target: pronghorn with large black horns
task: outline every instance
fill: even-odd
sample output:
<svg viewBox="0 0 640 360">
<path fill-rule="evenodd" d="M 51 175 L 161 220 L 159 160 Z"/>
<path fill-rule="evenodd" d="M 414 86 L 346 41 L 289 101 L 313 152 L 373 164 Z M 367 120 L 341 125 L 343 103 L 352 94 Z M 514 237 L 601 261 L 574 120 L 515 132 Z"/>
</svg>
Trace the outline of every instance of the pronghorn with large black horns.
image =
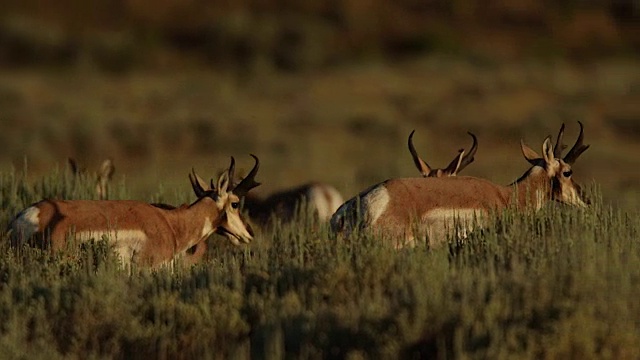
<svg viewBox="0 0 640 360">
<path fill-rule="evenodd" d="M 253 238 L 253 233 L 240 215 L 240 200 L 249 190 L 258 185 L 254 179 L 259 163 L 258 158 L 252 155 L 255 161 L 254 169 L 248 177 L 234 187 L 230 180 L 233 175 L 233 157 L 229 170 L 220 175 L 214 187 L 212 178 L 210 186 L 206 186 L 193 169 L 189 177 L 193 190 L 197 197 L 196 201 L 191 204 L 175 208 L 168 206 L 159 206 L 143 202 L 126 200 L 43 200 L 30 206 L 19 213 L 10 224 L 12 242 L 17 245 L 22 241 L 28 241 L 34 245 L 59 250 L 68 246 L 68 240 L 79 242 L 105 237 L 113 246 L 125 265 L 134 264 L 153 267 L 168 263 L 177 255 L 183 254 L 187 249 L 197 244 L 215 232 L 225 235 L 234 245 L 250 242 Z"/>
<path fill-rule="evenodd" d="M 476 136 L 470 132 L 467 133 L 472 137 L 473 141 L 472 145 L 468 153 L 465 154 L 465 149 L 460 149 L 458 154 L 449 164 L 446 168 L 442 169 L 439 168 L 435 169 L 429 166 L 418 154 L 413 144 L 412 140 L 415 130 L 413 130 L 409 136 L 408 141 L 408 147 L 415 165 L 422 175 L 424 177 L 434 177 L 455 176 L 467 166 L 473 162 L 478 145 Z"/>
<path fill-rule="evenodd" d="M 542 156 L 521 142 L 522 153 L 532 167 L 516 181 L 508 186 L 499 185 L 484 179 L 465 176 L 391 179 L 375 185 L 362 192 L 342 205 L 331 219 L 331 228 L 335 233 L 347 235 L 356 230 L 362 230 L 382 233 L 394 241 L 396 247 L 410 246 L 415 244 L 414 233 L 427 234 L 430 245 L 435 245 L 443 241 L 456 224 L 466 231 L 472 229 L 474 225 L 484 226 L 489 213 L 511 206 L 521 210 L 532 209 L 538 210 L 546 203 L 552 200 L 581 207 L 587 206 L 582 198 L 580 188 L 572 179 L 573 172 L 571 166 L 590 145 L 583 145 L 583 126 L 580 122 L 580 134 L 575 144 L 564 158 L 560 158 L 563 147 L 562 140 L 564 125 L 561 129 L 556 146 L 552 145 L 550 136 L 546 138 L 542 146 Z"/>
<path fill-rule="evenodd" d="M 265 198 L 249 193 L 244 199 L 243 209 L 249 217 L 249 222 L 257 226 L 262 230 L 269 229 L 271 225 L 277 222 L 285 224 L 294 220 L 300 211 L 308 210 L 307 214 L 314 217 L 320 223 L 327 223 L 333 214 L 344 201 L 340 193 L 330 185 L 322 183 L 311 183 L 273 193 Z M 202 261 L 207 251 L 208 245 L 204 240 L 188 250 L 183 258 L 185 265 L 194 264 Z"/>
</svg>

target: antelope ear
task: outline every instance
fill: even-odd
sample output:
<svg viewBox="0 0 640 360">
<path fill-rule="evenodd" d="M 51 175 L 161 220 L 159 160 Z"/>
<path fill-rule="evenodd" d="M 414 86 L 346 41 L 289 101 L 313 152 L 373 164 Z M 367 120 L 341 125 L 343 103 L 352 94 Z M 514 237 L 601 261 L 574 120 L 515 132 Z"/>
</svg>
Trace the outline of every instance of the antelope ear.
<svg viewBox="0 0 640 360">
<path fill-rule="evenodd" d="M 216 189 L 218 194 L 221 194 L 226 193 L 229 185 L 229 173 L 225 171 L 219 176 Z"/>
<path fill-rule="evenodd" d="M 544 161 L 548 164 L 552 162 L 555 158 L 553 145 L 552 145 L 550 136 L 548 136 L 543 143 L 542 148 L 544 159 Z"/>
<path fill-rule="evenodd" d="M 537 165 L 539 160 L 541 159 L 541 156 L 539 155 L 532 149 L 525 144 L 523 140 L 521 140 L 521 148 L 523 155 L 528 162 L 533 165 Z"/>
<path fill-rule="evenodd" d="M 112 160 L 110 159 L 105 159 L 101 165 L 99 175 L 99 179 L 101 179 L 107 181 L 111 180 L 115 171 L 115 167 Z"/>
</svg>

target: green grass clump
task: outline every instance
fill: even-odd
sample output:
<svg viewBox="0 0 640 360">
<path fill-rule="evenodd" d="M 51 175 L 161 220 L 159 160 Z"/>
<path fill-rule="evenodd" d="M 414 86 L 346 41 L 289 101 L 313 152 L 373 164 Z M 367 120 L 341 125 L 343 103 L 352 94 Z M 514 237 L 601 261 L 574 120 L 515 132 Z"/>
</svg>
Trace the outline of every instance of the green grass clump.
<svg viewBox="0 0 640 360">
<path fill-rule="evenodd" d="M 108 243 L 99 241 L 56 254 L 29 248 L 11 249 L 4 234 L 0 250 L 0 351 L 12 357 L 49 358 L 145 357 L 164 358 L 276 358 L 280 357 L 303 358 L 636 358 L 640 357 L 639 289 L 640 255 L 638 215 L 605 205 L 593 189 L 593 206 L 585 210 L 550 204 L 538 213 L 505 212 L 484 230 L 471 233 L 466 240 L 431 250 L 424 247 L 395 251 L 374 238 L 331 239 L 326 228 L 305 220 L 264 232 L 248 247 L 232 247 L 219 237 L 210 239 L 208 260 L 196 266 L 129 271 L 122 269 Z M 76 183 L 79 192 L 70 191 L 63 174 L 54 174 L 29 184 L 14 173 L 0 175 L 3 206 L 0 212 L 3 227 L 20 208 L 41 197 L 57 196 L 79 198 L 93 187 L 92 181 Z"/>
</svg>

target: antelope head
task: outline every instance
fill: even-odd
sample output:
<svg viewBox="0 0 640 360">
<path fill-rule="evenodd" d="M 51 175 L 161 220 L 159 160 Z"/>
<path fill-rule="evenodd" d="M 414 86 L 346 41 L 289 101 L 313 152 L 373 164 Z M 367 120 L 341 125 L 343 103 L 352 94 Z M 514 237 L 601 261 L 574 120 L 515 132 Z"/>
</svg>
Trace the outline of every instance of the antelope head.
<svg viewBox="0 0 640 360">
<path fill-rule="evenodd" d="M 545 170 L 547 175 L 550 180 L 551 192 L 551 198 L 556 201 L 568 204 L 582 207 L 586 207 L 588 202 L 583 199 L 581 187 L 572 179 L 573 171 L 571 167 L 580 155 L 589 148 L 590 145 L 583 145 L 583 124 L 579 122 L 580 128 L 580 132 L 575 144 L 563 158 L 562 153 L 566 147 L 562 142 L 565 124 L 562 125 L 554 146 L 552 145 L 550 136 L 545 139 L 542 148 L 542 156 L 539 155 L 521 141 L 521 148 L 524 156 L 527 161 L 534 166 L 540 166 Z"/>
<path fill-rule="evenodd" d="M 458 172 L 462 171 L 465 167 L 474 161 L 474 156 L 477 150 L 477 137 L 469 131 L 468 134 L 473 138 L 473 143 L 469 152 L 465 155 L 464 149 L 460 149 L 458 154 L 449 164 L 446 168 L 442 169 L 439 168 L 435 169 L 429 166 L 418 154 L 413 144 L 412 140 L 415 130 L 413 130 L 408 139 L 408 146 L 415 165 L 422 175 L 424 177 L 435 177 L 456 176 Z"/>
<path fill-rule="evenodd" d="M 96 183 L 96 192 L 100 200 L 109 198 L 108 185 L 112 178 L 115 171 L 115 167 L 111 159 L 105 159 L 101 165 L 100 169 Z"/>
<path fill-rule="evenodd" d="M 216 186 L 214 187 L 213 178 L 208 186 L 193 170 L 189 177 L 194 192 L 199 199 L 209 198 L 214 201 L 220 221 L 216 229 L 216 233 L 226 236 L 234 245 L 239 245 L 242 243 L 249 243 L 253 237 L 253 231 L 251 227 L 240 213 L 240 199 L 246 195 L 248 191 L 260 184 L 255 181 L 255 176 L 259 168 L 259 160 L 256 156 L 251 154 L 255 161 L 254 167 L 248 175 L 237 184 L 232 183 L 234 176 L 235 161 L 232 156 L 229 169 L 219 175 Z"/>
<path fill-rule="evenodd" d="M 113 177 L 115 171 L 115 167 L 112 159 L 109 158 L 104 160 L 100 167 L 100 170 L 95 174 L 96 176 L 95 190 L 97 197 L 101 200 L 105 200 L 109 198 L 109 183 Z M 74 158 L 68 158 L 68 164 L 72 174 L 76 177 L 87 176 L 87 169 L 80 167 Z"/>
</svg>

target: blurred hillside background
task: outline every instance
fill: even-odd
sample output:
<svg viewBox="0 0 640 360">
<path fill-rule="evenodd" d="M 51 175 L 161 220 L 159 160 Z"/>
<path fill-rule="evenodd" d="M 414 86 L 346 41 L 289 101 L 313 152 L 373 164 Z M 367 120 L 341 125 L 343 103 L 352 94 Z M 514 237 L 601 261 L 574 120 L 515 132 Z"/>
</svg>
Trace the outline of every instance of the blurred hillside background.
<svg viewBox="0 0 640 360">
<path fill-rule="evenodd" d="M 417 176 L 405 144 L 411 129 L 417 129 L 414 141 L 421 155 L 433 166 L 445 166 L 462 147 L 470 147 L 469 130 L 478 135 L 480 145 L 475 161 L 463 174 L 481 176 L 506 184 L 520 176 L 528 166 L 519 150 L 520 137 L 537 150 L 546 135 L 556 134 L 562 122 L 567 123 L 566 142 L 571 146 L 577 135 L 577 120 L 585 123 L 585 142 L 593 145 L 576 164 L 576 179 L 586 183 L 594 181 L 600 185 L 606 200 L 640 209 L 640 0 L 565 1 L 507 0 L 356 0 L 334 1 L 242 0 L 230 1 L 166 0 L 22 1 L 0 0 L 0 170 L 24 169 L 25 158 L 32 179 L 55 168 L 64 168 L 67 157 L 74 157 L 90 170 L 97 170 L 101 159 L 112 157 L 116 165 L 116 183 L 125 182 L 133 197 L 146 199 L 161 190 L 190 192 L 187 175 L 192 166 L 209 178 L 228 165 L 228 157 L 233 154 L 244 169 L 252 165 L 248 153 L 256 153 L 261 159 L 261 193 L 312 180 L 330 182 L 347 197 L 372 184 L 391 177 Z"/>
</svg>

